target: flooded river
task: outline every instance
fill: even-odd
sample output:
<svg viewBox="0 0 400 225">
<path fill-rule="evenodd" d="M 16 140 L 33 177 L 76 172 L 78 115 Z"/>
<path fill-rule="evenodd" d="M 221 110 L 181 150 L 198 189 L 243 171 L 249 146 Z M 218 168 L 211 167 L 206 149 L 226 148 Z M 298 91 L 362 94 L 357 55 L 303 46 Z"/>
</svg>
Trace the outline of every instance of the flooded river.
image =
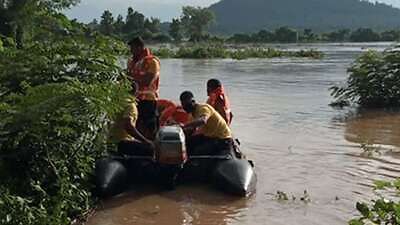
<svg viewBox="0 0 400 225">
<path fill-rule="evenodd" d="M 383 50 L 387 44 L 307 45 L 325 52 L 326 56 L 323 60 L 297 59 L 253 59 L 240 61 L 232 60 L 162 60 L 161 97 L 177 100 L 181 91 L 192 90 L 199 101 L 204 101 L 206 97 L 205 82 L 214 76 L 222 81 L 231 99 L 234 116 L 232 127 L 235 135 L 241 140 L 241 148 L 255 163 L 259 180 L 256 194 L 247 199 L 238 199 L 219 192 L 206 185 L 179 186 L 175 191 L 165 192 L 150 188 L 142 188 L 103 203 L 97 212 L 89 220 L 88 225 L 123 225 L 146 224 L 173 225 L 200 224 L 228 225 L 232 224 L 303 225 L 329 225 L 344 224 L 356 214 L 355 203 L 361 200 L 368 200 L 376 196 L 371 188 L 374 180 L 389 180 L 400 176 L 400 125 L 400 113 L 380 110 L 359 111 L 355 109 L 334 109 L 328 106 L 332 99 L 329 94 L 328 87 L 343 82 L 347 78 L 346 69 L 362 51 L 368 48 Z M 283 47 L 291 49 L 304 48 L 305 46 L 288 45 Z M 285 194 L 290 200 L 283 200 Z M 283 193 L 279 198 L 278 191 Z"/>
</svg>

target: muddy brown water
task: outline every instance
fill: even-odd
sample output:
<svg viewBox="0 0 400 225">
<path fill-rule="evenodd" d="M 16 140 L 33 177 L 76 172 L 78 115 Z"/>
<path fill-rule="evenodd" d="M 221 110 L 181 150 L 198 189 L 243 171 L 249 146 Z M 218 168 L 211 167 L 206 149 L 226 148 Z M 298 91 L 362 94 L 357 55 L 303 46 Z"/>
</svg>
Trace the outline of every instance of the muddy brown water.
<svg viewBox="0 0 400 225">
<path fill-rule="evenodd" d="M 234 116 L 232 128 L 234 133 L 242 142 L 241 149 L 255 162 L 258 179 L 257 193 L 247 199 L 239 199 L 220 192 L 207 185 L 191 185 L 179 186 L 176 191 L 165 192 L 153 187 L 143 187 L 109 200 L 104 201 L 94 215 L 88 220 L 88 225 L 127 225 L 146 224 L 175 225 L 198 224 L 243 224 L 300 225 L 325 224 L 329 225 L 344 224 L 356 214 L 355 205 L 357 201 L 368 200 L 377 196 L 371 188 L 374 180 L 389 180 L 400 176 L 400 113 L 395 111 L 373 110 L 362 111 L 351 108 L 339 110 L 327 106 L 332 101 L 328 89 L 331 85 L 343 82 L 346 78 L 346 69 L 361 52 L 369 48 L 383 50 L 389 44 L 337 44 L 304 46 L 288 45 L 280 47 L 292 49 L 308 47 L 318 48 L 327 55 L 323 60 L 297 59 L 252 59 L 240 61 L 230 60 L 162 60 L 161 97 L 177 100 L 181 91 L 192 90 L 199 101 L 205 101 L 205 82 L 212 77 L 220 79 L 224 84 L 231 99 Z M 374 146 L 372 153 L 367 155 L 362 147 L 363 143 Z M 284 192 L 290 200 L 278 199 L 277 191 Z"/>
</svg>

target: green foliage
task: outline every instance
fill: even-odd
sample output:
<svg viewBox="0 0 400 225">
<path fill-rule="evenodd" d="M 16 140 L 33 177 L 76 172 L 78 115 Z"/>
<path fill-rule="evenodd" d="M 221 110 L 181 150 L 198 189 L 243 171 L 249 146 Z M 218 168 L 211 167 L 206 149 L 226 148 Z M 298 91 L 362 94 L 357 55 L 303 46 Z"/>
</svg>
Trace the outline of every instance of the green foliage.
<svg viewBox="0 0 400 225">
<path fill-rule="evenodd" d="M 0 132 L 0 204 L 0 224 L 11 225 L 18 224 L 37 225 L 50 225 L 55 224 L 66 225 L 90 209 L 93 205 L 94 198 L 91 193 L 92 183 L 91 179 L 95 160 L 108 152 L 108 125 L 118 113 L 124 108 L 129 86 L 119 62 L 119 57 L 126 46 L 121 42 L 89 32 L 85 27 L 68 20 L 60 13 L 47 14 L 49 24 L 44 24 L 32 31 L 32 42 L 26 42 L 24 48 L 18 49 L 9 38 L 1 39 L 6 43 L 3 51 L 0 51 Z M 64 1 L 56 1 L 54 3 L 60 3 Z"/>
<path fill-rule="evenodd" d="M 25 221 L 25 224 L 69 224 L 73 218 L 90 209 L 92 203 L 90 176 L 93 172 L 95 160 L 106 153 L 108 124 L 117 113 L 122 110 L 123 103 L 128 95 L 125 87 L 112 82 L 93 82 L 89 84 L 76 81 L 62 83 L 41 85 L 32 88 L 28 87 L 25 94 L 10 95 L 6 98 L 10 108 L 0 112 L 3 119 L 0 125 L 1 141 L 0 147 L 1 163 L 3 172 L 0 179 L 5 182 L 0 187 L 8 192 L 0 194 L 0 218 L 8 218 L 5 224 L 18 224 L 18 221 Z M 4 210 L 9 207 L 18 211 Z"/>
<path fill-rule="evenodd" d="M 102 34 L 109 35 L 113 34 L 114 30 L 114 19 L 112 14 L 110 11 L 106 10 L 107 11 L 104 11 L 101 17 L 101 19 L 99 29 Z"/>
<path fill-rule="evenodd" d="M 215 19 L 215 14 L 214 16 L 213 12 L 206 8 L 186 6 L 182 8 L 182 10 L 181 23 L 187 35 L 191 41 L 197 42 L 202 40 L 206 30 L 211 24 Z"/>
<path fill-rule="evenodd" d="M 335 42 L 344 42 L 349 40 L 350 29 L 341 29 L 339 30 L 330 32 L 323 34 L 322 35 L 322 39 L 326 41 Z"/>
<path fill-rule="evenodd" d="M 370 42 L 379 41 L 380 39 L 380 35 L 369 28 L 359 28 L 351 33 L 350 38 L 351 41 L 356 42 Z"/>
<path fill-rule="evenodd" d="M 388 30 L 390 31 L 386 31 L 382 32 L 380 36 L 381 36 L 381 41 L 400 41 L 400 30 Z"/>
<path fill-rule="evenodd" d="M 229 51 L 222 47 L 206 46 L 197 46 L 195 47 L 182 47 L 176 52 L 175 57 L 176 58 L 193 58 L 197 59 L 210 58 L 228 58 L 229 56 Z"/>
<path fill-rule="evenodd" d="M 89 38 L 78 36 L 73 38 L 65 38 L 61 41 L 50 42 L 43 44 L 39 43 L 35 43 L 21 50 L 16 50 L 3 53 L 4 57 L 0 57 L 0 93 L 21 92 L 24 85 L 34 86 L 47 83 L 64 82 L 72 77 L 84 82 L 89 82 L 94 79 L 99 80 L 116 80 L 121 71 L 118 62 L 117 54 L 123 50 L 125 46 L 121 43 L 105 37 L 95 36 Z"/>
<path fill-rule="evenodd" d="M 339 102 L 343 102 L 356 103 L 363 107 L 395 107 L 400 106 L 400 88 L 399 84 L 400 80 L 400 50 L 395 48 L 381 53 L 374 51 L 368 51 L 359 58 L 355 62 L 348 71 L 350 74 L 345 87 L 335 86 L 331 88 L 333 97 Z"/>
<path fill-rule="evenodd" d="M 400 30 L 392 30 L 384 31 L 380 33 L 371 29 L 366 29 L 362 28 L 352 31 L 348 29 L 340 29 L 340 30 L 323 33 L 315 33 L 310 29 L 306 29 L 301 33 L 287 27 L 282 27 L 277 29 L 273 32 L 265 30 L 261 30 L 257 33 L 243 34 L 244 33 L 234 34 L 225 40 L 228 42 L 233 43 L 291 43 L 298 42 L 302 43 L 315 42 L 364 42 L 387 41 L 395 41 L 400 40 Z"/>
<path fill-rule="evenodd" d="M 183 29 L 181 23 L 179 19 L 173 19 L 171 24 L 170 26 L 169 33 L 172 38 L 176 41 L 178 42 L 182 40 L 183 36 Z"/>
<path fill-rule="evenodd" d="M 34 31 L 37 31 L 41 24 L 51 17 L 51 15 L 57 14 L 60 10 L 68 8 L 80 2 L 79 0 L 11 0 L 0 4 L 0 34 L 13 38 L 16 42 L 18 47 L 22 48 L 26 39 L 32 36 Z"/>
<path fill-rule="evenodd" d="M 165 41 L 165 36 L 160 36 L 161 34 L 160 30 L 161 24 L 160 20 L 157 18 L 146 18 L 142 13 L 135 11 L 132 7 L 128 7 L 127 14 L 125 20 L 122 15 L 118 15 L 115 21 L 112 13 L 108 10 L 104 10 L 99 24 L 96 19 L 87 25 L 93 30 L 98 31 L 105 35 L 111 36 L 117 38 L 126 42 L 135 36 L 142 36 L 146 40 Z"/>
<path fill-rule="evenodd" d="M 197 59 L 224 58 L 229 58 L 241 60 L 251 58 L 264 58 L 287 57 L 303 57 L 319 59 L 323 57 L 323 55 L 321 52 L 314 50 L 286 51 L 279 50 L 271 48 L 263 49 L 265 48 L 255 48 L 233 49 L 226 48 L 221 45 L 198 45 L 190 47 L 181 47 L 177 50 L 174 50 L 166 48 L 161 48 L 153 52 L 156 55 L 161 58 L 188 58 Z"/>
<path fill-rule="evenodd" d="M 371 204 L 357 202 L 356 207 L 361 216 L 348 222 L 351 225 L 356 225 L 379 224 L 391 224 L 395 225 L 400 224 L 400 203 L 390 200 L 386 199 L 382 197 L 380 199 L 371 201 Z"/>
<path fill-rule="evenodd" d="M 289 27 L 280 27 L 282 28 L 278 28 L 275 32 L 275 37 L 276 41 L 286 43 L 296 42 L 298 38 L 297 38 L 298 36 L 296 35 L 298 35 L 296 30 L 288 28 Z"/>
</svg>

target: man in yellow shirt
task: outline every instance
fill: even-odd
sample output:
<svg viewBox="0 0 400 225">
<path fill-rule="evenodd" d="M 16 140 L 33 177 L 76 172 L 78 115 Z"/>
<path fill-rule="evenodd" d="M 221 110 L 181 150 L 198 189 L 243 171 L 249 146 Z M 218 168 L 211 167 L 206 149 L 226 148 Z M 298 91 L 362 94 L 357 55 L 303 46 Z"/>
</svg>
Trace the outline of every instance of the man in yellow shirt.
<svg viewBox="0 0 400 225">
<path fill-rule="evenodd" d="M 201 129 L 201 134 L 192 136 L 188 138 L 187 142 L 189 154 L 196 155 L 232 155 L 234 142 L 233 142 L 231 130 L 221 115 L 211 106 L 207 104 L 197 104 L 192 93 L 188 91 L 184 91 L 180 96 L 181 105 L 186 112 L 192 114 L 192 121 L 182 128 L 186 131 L 192 131 L 197 128 Z"/>
<path fill-rule="evenodd" d="M 111 140 L 118 144 L 118 152 L 129 155 L 153 156 L 155 147 L 154 143 L 142 135 L 141 132 L 136 129 L 136 124 L 138 116 L 138 111 L 136 105 L 135 99 L 128 99 L 126 103 L 126 108 L 117 118 L 112 127 L 111 132 Z"/>
</svg>

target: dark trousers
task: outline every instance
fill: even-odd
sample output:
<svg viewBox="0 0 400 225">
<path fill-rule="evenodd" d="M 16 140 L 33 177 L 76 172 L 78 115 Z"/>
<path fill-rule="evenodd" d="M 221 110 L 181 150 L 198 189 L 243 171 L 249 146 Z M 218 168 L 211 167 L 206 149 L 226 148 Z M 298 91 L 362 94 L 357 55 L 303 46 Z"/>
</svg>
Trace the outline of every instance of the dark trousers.
<svg viewBox="0 0 400 225">
<path fill-rule="evenodd" d="M 153 150 L 148 146 L 142 143 L 134 141 L 121 141 L 118 145 L 118 152 L 126 155 L 145 156 L 153 156 Z"/>
<path fill-rule="evenodd" d="M 159 117 L 157 107 L 157 101 L 144 100 L 140 100 L 138 103 L 138 115 L 137 126 L 140 132 L 150 139 L 154 139 L 155 135 L 159 128 Z"/>
<path fill-rule="evenodd" d="M 191 155 L 228 155 L 233 156 L 234 148 L 234 142 L 232 138 L 223 139 L 213 138 L 207 137 L 203 135 L 194 135 L 196 136 L 192 136 L 187 139 L 187 144 L 188 154 Z"/>
</svg>

